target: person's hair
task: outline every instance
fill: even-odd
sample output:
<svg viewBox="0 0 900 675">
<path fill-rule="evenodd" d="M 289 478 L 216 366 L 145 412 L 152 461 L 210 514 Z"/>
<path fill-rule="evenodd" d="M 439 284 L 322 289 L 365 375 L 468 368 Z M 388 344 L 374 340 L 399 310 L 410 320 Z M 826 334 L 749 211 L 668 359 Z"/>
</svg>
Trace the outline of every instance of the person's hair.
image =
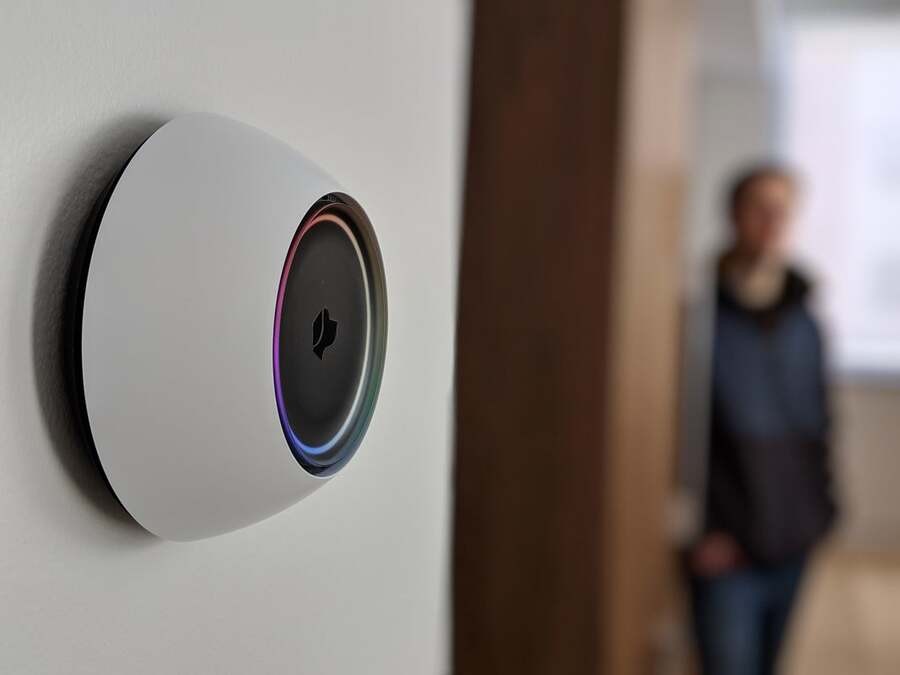
<svg viewBox="0 0 900 675">
<path fill-rule="evenodd" d="M 767 162 L 754 165 L 743 170 L 736 175 L 731 182 L 727 194 L 726 208 L 728 217 L 733 221 L 744 199 L 754 184 L 763 179 L 775 178 L 789 183 L 792 188 L 796 188 L 798 181 L 797 177 L 793 170 L 786 165 L 775 162 Z"/>
</svg>

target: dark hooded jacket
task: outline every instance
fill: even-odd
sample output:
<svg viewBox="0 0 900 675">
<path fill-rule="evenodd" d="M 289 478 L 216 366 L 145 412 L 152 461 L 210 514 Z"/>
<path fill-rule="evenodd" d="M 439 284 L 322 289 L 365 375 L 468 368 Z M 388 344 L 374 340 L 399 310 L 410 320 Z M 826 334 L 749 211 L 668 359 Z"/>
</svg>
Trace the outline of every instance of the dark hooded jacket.
<svg viewBox="0 0 900 675">
<path fill-rule="evenodd" d="M 791 270 L 779 300 L 762 311 L 743 306 L 720 278 L 715 325 L 710 456 L 707 492 L 706 529 L 732 533 L 753 561 L 773 564 L 806 553 L 829 530 L 835 514 L 829 470 L 829 412 L 824 370 L 823 346 L 820 330 L 807 306 L 810 285 L 798 272 Z"/>
</svg>

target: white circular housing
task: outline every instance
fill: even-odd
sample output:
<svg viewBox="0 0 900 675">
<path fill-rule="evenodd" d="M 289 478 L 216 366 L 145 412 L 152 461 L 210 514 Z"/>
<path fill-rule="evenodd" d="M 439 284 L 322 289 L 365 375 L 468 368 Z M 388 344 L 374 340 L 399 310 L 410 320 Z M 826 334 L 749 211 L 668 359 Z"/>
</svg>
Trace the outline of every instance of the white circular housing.
<svg viewBox="0 0 900 675">
<path fill-rule="evenodd" d="M 199 114 L 178 118 L 163 126 L 139 148 L 99 204 L 85 234 L 73 292 L 72 374 L 85 434 L 118 501 L 144 528 L 165 539 L 194 540 L 246 526 L 284 509 L 318 488 L 350 459 L 365 433 L 378 393 L 385 354 L 386 302 L 383 268 L 377 242 L 365 213 L 335 182 L 290 147 L 253 128 L 219 116 Z"/>
</svg>

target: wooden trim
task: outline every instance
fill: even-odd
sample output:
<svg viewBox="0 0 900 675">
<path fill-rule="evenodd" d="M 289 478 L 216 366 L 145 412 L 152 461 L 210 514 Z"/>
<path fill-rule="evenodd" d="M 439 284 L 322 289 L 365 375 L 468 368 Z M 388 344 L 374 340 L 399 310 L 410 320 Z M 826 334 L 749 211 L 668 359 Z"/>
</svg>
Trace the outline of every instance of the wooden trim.
<svg viewBox="0 0 900 675">
<path fill-rule="evenodd" d="M 677 573 L 666 519 L 674 482 L 677 432 L 682 225 L 689 103 L 693 8 L 689 1 L 631 0 L 627 14 L 622 102 L 624 119 L 619 170 L 620 181 L 613 266 L 609 385 L 604 476 L 603 539 L 608 555 L 601 594 L 605 619 L 603 673 L 660 673 L 666 632 L 671 634 Z"/>
<path fill-rule="evenodd" d="M 680 67 L 685 43 L 665 33 L 667 21 L 675 31 L 682 2 L 565 0 L 475 0 L 469 136 L 459 292 L 453 606 L 453 662 L 456 675 L 648 673 L 652 630 L 666 585 L 664 504 L 674 443 L 674 372 L 677 356 L 678 216 L 680 212 L 680 112 L 671 106 L 685 86 Z"/>
<path fill-rule="evenodd" d="M 609 274 L 617 165 L 620 2 L 503 0 L 475 3 L 469 143 L 461 259 L 458 331 L 453 655 L 457 675 L 598 673 L 602 613 L 598 601 L 603 558 L 598 535 L 602 503 L 602 477 L 609 301 Z"/>
</svg>

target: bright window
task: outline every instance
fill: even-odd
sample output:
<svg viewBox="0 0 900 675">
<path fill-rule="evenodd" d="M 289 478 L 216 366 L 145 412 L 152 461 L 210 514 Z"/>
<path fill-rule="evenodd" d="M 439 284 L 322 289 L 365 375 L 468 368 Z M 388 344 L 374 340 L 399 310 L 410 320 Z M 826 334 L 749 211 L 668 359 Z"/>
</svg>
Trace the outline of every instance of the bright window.
<svg viewBox="0 0 900 675">
<path fill-rule="evenodd" d="M 834 362 L 839 372 L 900 376 L 900 20 L 852 23 L 841 21 L 798 24 L 792 28 L 786 54 L 787 76 L 784 115 L 784 141 L 787 158 L 802 171 L 806 184 L 805 203 L 793 244 L 797 255 L 818 281 L 820 307 L 828 325 Z"/>
</svg>

